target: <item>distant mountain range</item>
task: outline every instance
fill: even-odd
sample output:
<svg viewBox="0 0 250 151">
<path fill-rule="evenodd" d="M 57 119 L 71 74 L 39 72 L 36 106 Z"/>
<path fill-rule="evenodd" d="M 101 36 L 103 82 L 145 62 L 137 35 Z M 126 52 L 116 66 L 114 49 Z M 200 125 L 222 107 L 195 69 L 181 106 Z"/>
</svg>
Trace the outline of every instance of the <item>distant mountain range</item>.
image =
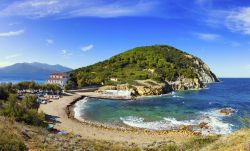
<svg viewBox="0 0 250 151">
<path fill-rule="evenodd" d="M 17 63 L 13 65 L 0 68 L 0 80 L 3 79 L 15 79 L 34 80 L 44 80 L 48 78 L 49 74 L 53 73 L 54 72 L 67 72 L 73 70 L 70 68 L 59 65 L 52 65 L 41 63 L 35 62 L 33 63 Z"/>
</svg>

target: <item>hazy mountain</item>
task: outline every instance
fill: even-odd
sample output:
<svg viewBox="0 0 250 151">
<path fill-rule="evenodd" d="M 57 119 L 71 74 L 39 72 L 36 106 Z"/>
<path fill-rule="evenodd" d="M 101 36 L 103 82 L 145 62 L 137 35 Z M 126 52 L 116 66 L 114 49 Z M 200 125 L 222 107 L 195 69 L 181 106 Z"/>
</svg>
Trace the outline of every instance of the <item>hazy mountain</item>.
<svg viewBox="0 0 250 151">
<path fill-rule="evenodd" d="M 11 79 L 24 79 L 28 80 L 47 79 L 48 75 L 54 72 L 67 72 L 73 70 L 70 68 L 59 65 L 52 65 L 35 62 L 33 63 L 17 63 L 13 65 L 0 68 L 0 80 L 1 78 L 4 79 L 6 78 Z"/>
</svg>

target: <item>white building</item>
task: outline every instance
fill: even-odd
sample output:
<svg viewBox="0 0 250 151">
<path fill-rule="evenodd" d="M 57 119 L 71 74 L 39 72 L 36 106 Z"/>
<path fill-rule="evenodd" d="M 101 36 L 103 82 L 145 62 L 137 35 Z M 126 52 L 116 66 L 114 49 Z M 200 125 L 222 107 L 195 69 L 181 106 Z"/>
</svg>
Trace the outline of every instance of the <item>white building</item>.
<svg viewBox="0 0 250 151">
<path fill-rule="evenodd" d="M 66 73 L 52 73 L 49 77 L 46 83 L 49 84 L 57 84 L 63 87 L 64 87 L 64 86 L 68 80 L 69 77 L 68 76 Z"/>
<path fill-rule="evenodd" d="M 111 76 L 110 81 L 117 82 L 118 82 L 118 78 L 112 77 Z"/>
</svg>

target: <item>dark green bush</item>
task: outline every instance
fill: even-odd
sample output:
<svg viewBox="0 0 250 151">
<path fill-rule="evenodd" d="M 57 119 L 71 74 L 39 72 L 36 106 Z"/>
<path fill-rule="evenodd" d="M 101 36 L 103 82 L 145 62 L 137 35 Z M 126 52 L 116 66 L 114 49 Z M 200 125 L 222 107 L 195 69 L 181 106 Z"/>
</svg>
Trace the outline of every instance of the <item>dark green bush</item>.
<svg viewBox="0 0 250 151">
<path fill-rule="evenodd" d="M 21 122 L 25 122 L 26 124 L 38 126 L 45 126 L 46 124 L 44 123 L 45 117 L 46 116 L 42 113 L 38 113 L 38 105 L 36 102 L 36 97 L 31 95 L 27 95 L 23 98 L 25 99 L 19 100 L 17 99 L 16 95 L 10 95 L 7 101 L 4 103 L 0 112 L 0 116 L 1 115 L 15 119 L 17 121 Z"/>
</svg>

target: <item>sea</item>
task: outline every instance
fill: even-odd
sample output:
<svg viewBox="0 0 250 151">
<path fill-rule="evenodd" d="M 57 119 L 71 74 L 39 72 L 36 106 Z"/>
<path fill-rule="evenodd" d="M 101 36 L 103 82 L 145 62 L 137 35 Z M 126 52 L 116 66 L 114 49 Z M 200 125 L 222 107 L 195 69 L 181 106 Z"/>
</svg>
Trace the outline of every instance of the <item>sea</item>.
<svg viewBox="0 0 250 151">
<path fill-rule="evenodd" d="M 27 81 L 34 81 L 39 84 L 44 84 L 46 80 L 44 79 L 29 79 L 15 78 L 1 78 L 0 76 L 0 84 L 5 83 L 9 83 L 16 84 L 20 82 Z"/>
<path fill-rule="evenodd" d="M 208 134 L 212 133 L 217 134 L 228 134 L 242 128 L 250 128 L 250 79 L 222 78 L 219 83 L 214 83 L 207 85 L 207 88 L 201 90 L 185 91 L 174 92 L 169 94 L 158 96 L 141 98 L 136 101 L 128 101 L 101 99 L 86 98 L 76 103 L 74 110 L 76 118 L 83 118 L 90 121 L 109 125 L 113 125 L 125 127 L 132 127 L 143 128 L 151 130 L 164 130 L 177 129 L 183 125 L 191 126 L 194 131 L 202 132 L 202 134 Z M 234 110 L 234 113 L 227 115 L 221 114 L 220 110 L 225 108 Z M 206 123 L 208 127 L 201 129 L 196 127 L 201 123 Z"/>
</svg>

